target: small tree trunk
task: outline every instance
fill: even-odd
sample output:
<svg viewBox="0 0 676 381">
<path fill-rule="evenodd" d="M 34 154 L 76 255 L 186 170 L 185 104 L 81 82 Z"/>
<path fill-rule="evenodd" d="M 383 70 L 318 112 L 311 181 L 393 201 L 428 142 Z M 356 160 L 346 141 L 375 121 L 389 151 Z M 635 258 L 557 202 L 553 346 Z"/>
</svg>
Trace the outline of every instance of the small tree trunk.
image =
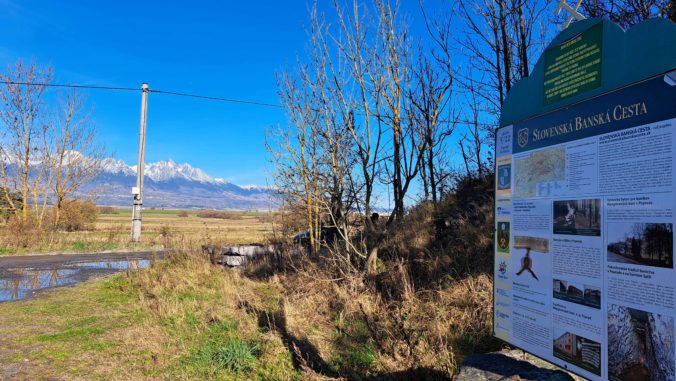
<svg viewBox="0 0 676 381">
<path fill-rule="evenodd" d="M 375 245 L 369 252 L 366 263 L 366 272 L 368 275 L 372 275 L 376 274 L 377 270 L 378 252 L 378 245 Z"/>
</svg>

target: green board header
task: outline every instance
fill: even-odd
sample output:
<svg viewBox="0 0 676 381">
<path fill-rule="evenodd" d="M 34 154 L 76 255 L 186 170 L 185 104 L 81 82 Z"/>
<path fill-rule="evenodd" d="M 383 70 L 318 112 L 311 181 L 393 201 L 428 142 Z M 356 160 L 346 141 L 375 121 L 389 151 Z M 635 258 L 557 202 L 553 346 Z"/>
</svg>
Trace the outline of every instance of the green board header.
<svg viewBox="0 0 676 381">
<path fill-rule="evenodd" d="M 676 69 L 676 24 L 666 19 L 648 19 L 634 26 L 626 32 L 610 21 L 599 19 L 586 19 L 572 24 L 553 39 L 535 64 L 530 76 L 522 79 L 512 87 L 503 104 L 500 117 L 500 126 L 506 126 L 557 110 L 590 98 L 604 94 Z"/>
<path fill-rule="evenodd" d="M 548 48 L 545 52 L 544 93 L 544 103 L 548 105 L 578 94 L 597 88 L 601 85 L 602 31 L 602 24 L 600 23 L 586 31 L 561 44 Z"/>
</svg>

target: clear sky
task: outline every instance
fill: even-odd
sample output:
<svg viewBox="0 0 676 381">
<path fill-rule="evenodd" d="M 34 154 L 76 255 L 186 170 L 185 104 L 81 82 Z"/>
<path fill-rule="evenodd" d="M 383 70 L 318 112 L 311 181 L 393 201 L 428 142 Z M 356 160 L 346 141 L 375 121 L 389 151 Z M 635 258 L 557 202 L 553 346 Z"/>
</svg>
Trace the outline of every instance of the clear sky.
<svg viewBox="0 0 676 381">
<path fill-rule="evenodd" d="M 307 38 L 308 12 L 311 0 L 201 1 L 74 1 L 0 0 L 0 71 L 18 59 L 53 67 L 55 83 L 114 86 L 139 88 L 146 81 L 151 89 L 189 93 L 278 104 L 275 76 L 281 70 L 295 66 L 298 58 L 304 56 Z M 264 145 L 264 129 L 287 122 L 283 109 L 194 99 L 151 93 L 149 101 L 146 162 L 171 159 L 177 162 L 188 162 L 212 175 L 239 184 L 265 184 L 268 167 Z M 101 138 L 113 156 L 131 165 L 136 164 L 139 126 L 140 92 L 86 90 L 85 94 L 93 110 L 93 117 Z M 402 9 L 413 33 L 423 35 L 423 24 L 417 0 L 401 1 Z M 431 17 L 441 2 L 429 0 L 425 3 Z M 333 0 L 320 0 L 320 12 L 324 6 L 329 15 Z"/>
<path fill-rule="evenodd" d="M 307 23 L 307 6 L 305 1 L 135 1 L 131 2 L 0 0 L 0 63 L 2 70 L 19 58 L 54 67 L 54 82 L 129 87 L 140 87 L 144 81 L 155 89 L 277 103 L 275 73 L 293 64 L 304 49 Z M 193 99 L 151 93 L 149 98 L 147 152 L 147 161 L 172 159 L 179 162 L 188 162 L 212 175 L 240 184 L 265 184 L 265 153 L 263 145 L 265 128 L 285 122 L 284 110 L 278 109 Z M 102 140 L 115 157 L 134 165 L 136 161 L 139 123 L 140 93 L 87 90 L 85 94 L 94 109 L 93 117 Z"/>
</svg>

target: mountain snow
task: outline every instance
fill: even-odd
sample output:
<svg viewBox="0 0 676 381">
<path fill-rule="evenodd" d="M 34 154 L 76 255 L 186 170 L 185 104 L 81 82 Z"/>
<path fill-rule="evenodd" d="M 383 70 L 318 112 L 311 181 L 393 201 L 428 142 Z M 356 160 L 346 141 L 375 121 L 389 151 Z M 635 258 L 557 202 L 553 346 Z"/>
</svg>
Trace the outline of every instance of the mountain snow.
<svg viewBox="0 0 676 381">
<path fill-rule="evenodd" d="M 193 167 L 187 163 L 178 164 L 172 160 L 144 164 L 144 173 L 144 207 L 196 209 L 270 210 L 279 206 L 279 200 L 273 188 L 258 186 L 238 186 L 220 178 L 213 178 L 201 169 Z M 97 204 L 118 206 L 131 205 L 132 201 L 131 189 L 136 183 L 136 166 L 130 166 L 121 160 L 106 158 L 99 161 L 101 172 L 79 190 L 79 195 L 96 198 Z M 75 151 L 69 151 L 66 156 L 67 160 L 76 161 L 91 160 Z M 15 163 L 6 155 L 0 156 L 0 161 L 11 168 Z M 43 165 L 40 160 L 33 165 Z"/>
<path fill-rule="evenodd" d="M 278 202 L 272 189 L 267 187 L 251 185 L 241 187 L 230 183 L 220 178 L 213 178 L 204 171 L 187 163 L 178 164 L 172 160 L 144 164 L 145 183 L 144 202 L 145 207 L 214 209 L 265 210 L 277 207 Z M 101 161 L 101 174 L 88 185 L 86 189 L 94 191 L 97 195 L 97 202 L 101 205 L 128 205 L 131 201 L 130 191 L 135 182 L 137 166 L 128 166 L 124 161 L 108 158 Z"/>
<path fill-rule="evenodd" d="M 195 181 L 203 183 L 217 183 L 215 179 L 211 177 L 201 169 L 193 167 L 187 163 L 178 164 L 171 160 L 166 161 L 160 161 L 153 163 L 145 164 L 144 174 L 153 180 L 158 182 L 176 179 L 182 179 L 191 181 Z"/>
<path fill-rule="evenodd" d="M 220 178 L 213 178 L 201 169 L 193 167 L 187 163 L 178 164 L 171 159 L 167 161 L 160 161 L 152 163 L 148 163 L 144 165 L 144 175 L 154 181 L 159 182 L 168 181 L 178 179 L 203 183 L 216 184 L 227 184 L 228 182 Z M 121 160 L 117 160 L 113 158 L 106 158 L 101 161 L 101 167 L 104 172 L 113 174 L 136 175 L 137 165 L 129 166 Z M 263 189 L 263 187 L 253 186 L 248 186 L 243 189 Z"/>
<path fill-rule="evenodd" d="M 136 167 L 131 167 L 129 166 L 121 160 L 117 160 L 113 158 L 106 158 L 101 161 L 101 168 L 103 172 L 114 174 L 135 175 L 136 173 Z"/>
</svg>

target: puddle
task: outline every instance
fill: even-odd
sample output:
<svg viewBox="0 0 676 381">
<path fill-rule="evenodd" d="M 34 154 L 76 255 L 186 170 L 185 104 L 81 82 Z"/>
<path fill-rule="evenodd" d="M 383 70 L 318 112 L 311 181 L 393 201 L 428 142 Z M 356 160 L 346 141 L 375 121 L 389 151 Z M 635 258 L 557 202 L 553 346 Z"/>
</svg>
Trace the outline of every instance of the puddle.
<svg viewBox="0 0 676 381">
<path fill-rule="evenodd" d="M 135 260 L 112 260 L 108 261 L 104 260 L 100 261 L 80 262 L 74 263 L 73 265 L 80 268 L 96 269 L 119 270 L 117 271 L 130 269 L 133 270 L 150 266 L 151 260 L 145 259 L 137 259 Z"/>
<path fill-rule="evenodd" d="M 75 284 L 99 276 L 106 275 L 121 271 L 141 269 L 150 266 L 152 260 L 144 259 L 131 259 L 129 260 L 109 260 L 70 262 L 59 264 L 57 268 L 11 268 L 0 271 L 0 302 L 19 300 L 31 297 L 41 290 Z"/>
</svg>

